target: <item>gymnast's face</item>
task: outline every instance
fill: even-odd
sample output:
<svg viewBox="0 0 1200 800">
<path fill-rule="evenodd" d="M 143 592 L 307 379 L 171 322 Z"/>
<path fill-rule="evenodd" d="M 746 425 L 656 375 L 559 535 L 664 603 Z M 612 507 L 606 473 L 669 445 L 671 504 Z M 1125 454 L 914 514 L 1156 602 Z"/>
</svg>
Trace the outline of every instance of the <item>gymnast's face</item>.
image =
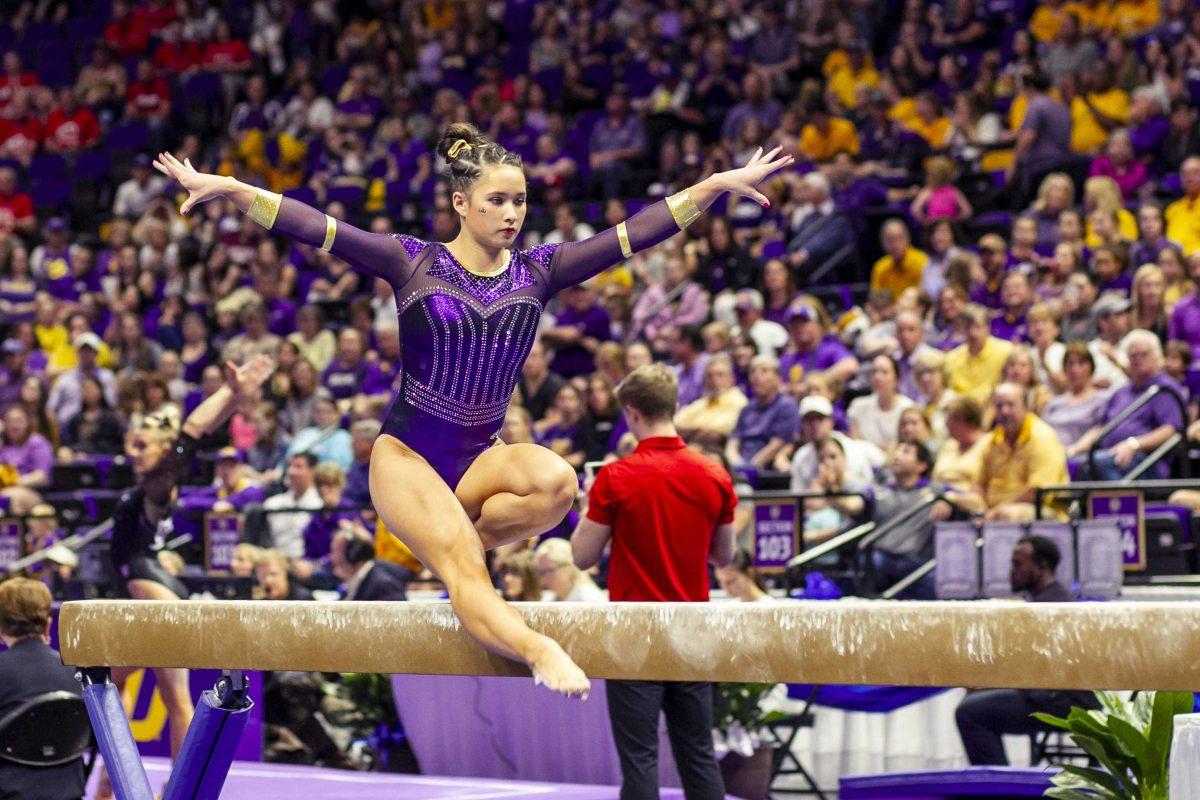
<svg viewBox="0 0 1200 800">
<path fill-rule="evenodd" d="M 500 249 L 513 246 L 523 224 L 526 214 L 526 182 L 523 170 L 509 165 L 493 165 L 484 168 L 482 175 L 470 188 L 467 193 L 455 192 L 452 199 L 454 207 L 471 237 L 484 247 Z"/>
<path fill-rule="evenodd" d="M 160 464 L 170 449 L 171 443 L 157 431 L 144 429 L 138 431 L 130 438 L 126 452 L 131 462 L 131 466 L 135 475 L 141 477 L 152 473 Z"/>
</svg>

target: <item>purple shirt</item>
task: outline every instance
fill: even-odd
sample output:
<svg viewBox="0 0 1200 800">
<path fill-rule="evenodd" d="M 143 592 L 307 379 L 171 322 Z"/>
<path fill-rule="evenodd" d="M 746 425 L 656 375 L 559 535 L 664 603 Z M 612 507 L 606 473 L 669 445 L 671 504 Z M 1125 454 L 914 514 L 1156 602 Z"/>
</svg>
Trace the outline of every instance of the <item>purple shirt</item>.
<svg viewBox="0 0 1200 800">
<path fill-rule="evenodd" d="M 1128 273 L 1120 273 L 1111 280 L 1103 283 L 1098 286 L 1098 296 L 1102 296 L 1106 293 L 1113 292 L 1118 292 L 1126 297 L 1130 297 L 1132 286 L 1132 276 Z"/>
<path fill-rule="evenodd" d="M 54 459 L 52 446 L 46 438 L 34 432 L 23 445 L 9 445 L 0 447 L 0 463 L 14 465 L 19 475 L 26 475 L 40 470 L 49 478 L 51 473 Z"/>
<path fill-rule="evenodd" d="M 708 354 L 701 354 L 690 369 L 681 364 L 673 365 L 678 381 L 678 403 L 680 407 L 684 406 L 700 398 L 703 394 L 703 376 L 705 367 L 708 361 Z"/>
<path fill-rule="evenodd" d="M 780 359 L 780 373 L 783 379 L 789 383 L 794 382 L 810 372 L 826 370 L 847 358 L 852 357 L 852 353 L 835 337 L 830 335 L 823 338 L 814 349 L 806 353 L 796 351 L 785 353 Z M 796 369 L 800 369 L 800 374 L 792 375 Z"/>
<path fill-rule="evenodd" d="M 798 406 L 795 399 L 781 392 L 771 401 L 764 406 L 756 397 L 751 396 L 751 400 L 741 411 L 730 437 L 739 439 L 740 448 L 739 452 L 741 460 L 747 463 L 775 437 L 787 442 L 794 438 L 798 425 Z"/>
<path fill-rule="evenodd" d="M 1170 318 L 1168 330 L 1168 339 L 1186 341 L 1195 348 L 1200 346 L 1200 300 L 1194 292 L 1180 299 L 1174 308 Z"/>
<path fill-rule="evenodd" d="M 1001 295 L 1001 287 L 1003 280 L 1002 274 L 993 285 L 987 282 L 973 286 L 970 292 L 970 298 L 972 302 L 993 310 L 1002 310 Z"/>
<path fill-rule="evenodd" d="M 340 359 L 335 358 L 322 373 L 321 382 L 333 395 L 336 399 L 347 399 L 359 394 L 374 394 L 390 391 L 389 381 L 384 377 L 376 364 L 364 360 L 352 367 L 346 366 Z"/>
<path fill-rule="evenodd" d="M 635 115 L 630 114 L 624 120 L 616 121 L 606 117 L 598 121 L 591 131 L 588 149 L 590 153 L 602 153 L 635 148 L 640 149 L 644 148 L 646 143 L 644 130 L 640 121 Z"/>
<path fill-rule="evenodd" d="M 990 327 L 994 337 L 1016 343 L 1021 343 L 1029 340 L 1026 316 L 1023 312 L 1019 317 L 1013 317 L 1007 314 L 1002 314 L 992 319 Z"/>
<path fill-rule="evenodd" d="M 1106 449 L 1111 448 L 1131 437 L 1140 437 L 1164 425 L 1183 431 L 1185 422 L 1174 399 L 1166 394 L 1160 394 L 1119 425 L 1101 441 L 1100 446 Z M 1119 388 L 1112 393 L 1105 408 L 1104 419 L 1113 419 L 1133 403 L 1153 384 L 1172 388 L 1186 398 L 1185 390 L 1163 372 L 1140 386 L 1136 386 L 1131 382 Z M 1170 466 L 1167 461 L 1161 461 L 1153 470 L 1158 477 L 1166 477 Z"/>
<path fill-rule="evenodd" d="M 582 312 L 578 312 L 572 307 L 565 308 L 556 321 L 556 327 L 572 327 L 579 331 L 583 337 L 593 337 L 602 341 L 611 339 L 610 319 L 607 313 L 597 304 Z M 594 356 L 581 344 L 573 344 L 558 348 L 551 365 L 551 370 L 566 378 L 587 374 L 594 371 Z"/>
<path fill-rule="evenodd" d="M 289 300 L 277 297 L 268 302 L 268 330 L 278 336 L 285 337 L 296 330 L 295 325 L 295 305 Z"/>
<path fill-rule="evenodd" d="M 1166 118 L 1155 116 L 1138 125 L 1132 126 L 1129 130 L 1130 138 L 1134 152 L 1139 156 L 1155 152 L 1169 133 L 1170 124 Z"/>
</svg>

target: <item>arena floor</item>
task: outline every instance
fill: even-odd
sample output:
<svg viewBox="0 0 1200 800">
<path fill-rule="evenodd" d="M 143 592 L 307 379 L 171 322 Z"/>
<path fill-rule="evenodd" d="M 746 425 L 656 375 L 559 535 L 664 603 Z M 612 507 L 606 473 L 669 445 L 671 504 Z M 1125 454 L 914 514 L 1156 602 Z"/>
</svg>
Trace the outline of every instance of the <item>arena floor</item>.
<svg viewBox="0 0 1200 800">
<path fill-rule="evenodd" d="M 617 800 L 618 787 L 516 782 L 490 779 L 446 778 L 427 776 L 360 773 L 301 766 L 258 763 L 235 763 L 221 795 L 222 800 L 296 800 L 297 796 L 310 800 L 505 800 L 509 798 L 560 798 L 564 800 Z M 165 786 L 170 766 L 166 759 L 148 758 L 144 761 L 153 791 L 158 792 Z M 662 789 L 662 800 L 683 800 L 683 791 L 678 789 Z M 93 774 L 85 800 L 94 798 L 95 779 Z"/>
</svg>

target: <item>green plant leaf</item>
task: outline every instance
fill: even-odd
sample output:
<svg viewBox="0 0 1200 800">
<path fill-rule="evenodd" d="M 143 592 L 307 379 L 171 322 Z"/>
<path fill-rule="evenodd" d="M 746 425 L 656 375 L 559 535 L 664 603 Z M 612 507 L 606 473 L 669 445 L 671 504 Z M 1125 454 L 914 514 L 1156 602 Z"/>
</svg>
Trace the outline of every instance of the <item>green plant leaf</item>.
<svg viewBox="0 0 1200 800">
<path fill-rule="evenodd" d="M 1071 730 L 1075 733 L 1087 736 L 1095 740 L 1102 745 L 1109 756 L 1122 771 L 1137 768 L 1137 763 L 1132 754 L 1127 751 L 1117 736 L 1106 727 L 1107 723 L 1098 722 L 1088 711 L 1079 707 L 1073 707 L 1068 716 L 1068 721 L 1072 726 Z"/>
<path fill-rule="evenodd" d="M 1154 751 L 1143 732 L 1124 718 L 1114 715 L 1108 718 L 1108 728 L 1121 742 L 1123 746 L 1133 757 L 1137 763 L 1135 774 L 1141 783 L 1148 776 L 1155 775 L 1156 769 Z"/>
<path fill-rule="evenodd" d="M 1074 730 L 1067 719 L 1057 717 L 1047 713 L 1041 712 L 1036 712 L 1030 716 L 1044 723 L 1068 731 Z"/>
<path fill-rule="evenodd" d="M 1044 797 L 1054 800 L 1095 800 L 1100 796 L 1093 793 L 1085 793 L 1077 789 L 1062 787 L 1055 787 L 1045 791 Z"/>
<path fill-rule="evenodd" d="M 1135 781 L 1131 779 L 1126 770 L 1113 761 L 1112 755 L 1099 740 L 1083 734 L 1078 733 L 1071 735 L 1076 744 L 1099 762 L 1120 785 L 1129 798 L 1139 798 L 1139 789 Z"/>
<path fill-rule="evenodd" d="M 1064 773 L 1078 777 L 1088 789 L 1109 795 L 1118 800 L 1123 800 L 1124 796 L 1120 783 L 1109 773 L 1089 767 L 1083 767 L 1072 765 L 1063 765 L 1062 769 Z"/>
</svg>

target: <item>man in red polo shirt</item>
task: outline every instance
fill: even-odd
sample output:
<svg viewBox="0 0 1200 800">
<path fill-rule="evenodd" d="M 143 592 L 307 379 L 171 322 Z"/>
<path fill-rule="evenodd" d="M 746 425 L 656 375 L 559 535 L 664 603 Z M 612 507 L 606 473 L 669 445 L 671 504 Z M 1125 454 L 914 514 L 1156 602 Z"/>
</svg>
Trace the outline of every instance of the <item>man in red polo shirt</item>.
<svg viewBox="0 0 1200 800">
<path fill-rule="evenodd" d="M 610 540 L 609 591 L 612 601 L 706 602 L 709 598 L 708 564 L 726 566 L 734 552 L 733 512 L 737 502 L 729 474 L 717 463 L 686 447 L 671 422 L 677 407 L 678 385 L 673 371 L 659 363 L 635 369 L 618 387 L 617 396 L 630 430 L 639 443 L 634 453 L 599 470 L 590 491 L 586 514 L 571 538 L 576 563 L 581 569 L 596 565 Z M 673 751 L 687 800 L 717 800 L 724 797 L 724 786 L 712 747 L 713 708 L 711 684 L 688 682 L 608 681 L 606 689 L 609 713 L 623 776 L 621 800 L 658 798 L 658 720 L 664 711 Z"/>
</svg>

